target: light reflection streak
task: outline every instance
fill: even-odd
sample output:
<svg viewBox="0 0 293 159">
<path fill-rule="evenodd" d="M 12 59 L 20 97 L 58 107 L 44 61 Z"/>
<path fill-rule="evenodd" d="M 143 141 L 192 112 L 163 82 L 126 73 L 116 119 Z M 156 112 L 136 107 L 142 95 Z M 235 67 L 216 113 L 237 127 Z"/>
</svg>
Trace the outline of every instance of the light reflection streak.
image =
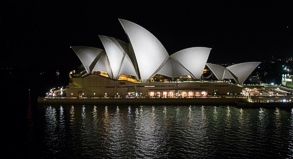
<svg viewBox="0 0 293 159">
<path fill-rule="evenodd" d="M 111 117 L 110 116 L 111 120 L 109 124 L 109 129 L 110 149 L 111 156 L 115 156 L 116 155 L 120 156 L 124 154 L 119 154 L 119 153 L 123 153 L 122 149 L 123 147 L 122 145 L 125 134 L 124 126 L 120 116 L 119 110 L 119 106 L 116 106 L 116 110 L 115 114 Z"/>
<path fill-rule="evenodd" d="M 258 128 L 262 134 L 263 133 L 266 131 L 265 124 L 266 118 L 265 120 L 266 114 L 265 115 L 266 111 L 266 110 L 262 108 L 260 108 L 259 111 L 258 119 L 259 117 L 258 124 Z"/>
<path fill-rule="evenodd" d="M 167 117 L 167 110 L 166 106 L 164 106 L 163 111 L 164 117 L 164 121 L 166 121 Z"/>
<path fill-rule="evenodd" d="M 202 120 L 202 124 L 205 125 L 206 121 L 205 123 L 206 119 L 205 109 L 203 105 L 201 108 L 201 113 L 202 111 L 201 116 Z"/>
<path fill-rule="evenodd" d="M 279 108 L 276 108 L 274 113 L 275 115 L 275 122 L 274 120 L 276 128 L 275 132 L 278 137 L 281 135 L 280 132 L 281 134 L 280 129 L 281 131 L 282 122 L 280 121 L 280 117 L 281 117 Z"/>
<path fill-rule="evenodd" d="M 155 118 L 155 109 L 153 105 L 152 107 L 152 115 L 153 121 Z"/>
<path fill-rule="evenodd" d="M 243 128 L 244 124 L 243 114 L 243 110 L 241 107 L 239 111 L 240 112 L 238 120 L 239 124 L 239 127 L 242 128 Z"/>
<path fill-rule="evenodd" d="M 226 125 L 230 130 L 231 126 L 231 111 L 229 106 L 227 106 L 227 110 L 226 119 Z"/>
<path fill-rule="evenodd" d="M 64 126 L 65 122 L 64 115 L 64 110 L 61 104 L 60 108 L 60 112 L 59 119 L 61 131 L 64 132 L 65 130 L 65 124 Z"/>
<path fill-rule="evenodd" d="M 70 111 L 70 123 L 74 123 L 75 119 L 74 114 L 74 106 L 72 104 Z"/>
<path fill-rule="evenodd" d="M 85 109 L 86 109 L 84 105 L 82 107 L 82 112 L 81 116 L 82 114 L 82 119 L 85 120 L 86 118 L 86 114 Z"/>
<path fill-rule="evenodd" d="M 47 127 L 48 125 L 47 129 L 50 131 L 51 131 L 55 130 L 56 124 L 57 126 L 56 112 L 55 108 L 51 106 L 47 107 L 45 114 L 47 124 L 48 123 Z"/>
<path fill-rule="evenodd" d="M 176 115 L 177 117 L 180 111 L 180 108 L 178 106 L 176 109 Z"/>
<path fill-rule="evenodd" d="M 203 105 L 201 108 L 201 113 L 202 111 L 201 116 L 201 120 L 202 118 L 201 125 L 202 130 L 200 131 L 201 135 L 200 133 L 201 136 L 206 136 L 207 134 L 207 129 L 206 128 L 208 123 L 206 122 L 208 122 L 207 119 L 205 109 Z"/>
<path fill-rule="evenodd" d="M 98 113 L 97 108 L 94 104 L 92 115 L 93 113 L 93 123 L 95 128 L 99 127 L 98 126 Z"/>
<path fill-rule="evenodd" d="M 264 112 L 263 108 L 260 108 L 259 113 L 259 119 L 261 122 L 264 118 Z"/>
<path fill-rule="evenodd" d="M 139 111 L 137 107 L 135 110 L 136 118 L 140 117 L 139 116 Z"/>
<path fill-rule="evenodd" d="M 46 143 L 48 147 L 53 148 L 55 146 L 54 143 L 55 141 L 59 141 L 58 140 L 57 136 L 58 137 L 56 133 L 58 133 L 54 130 L 56 130 L 58 124 L 56 115 L 56 111 L 54 107 L 50 106 L 46 108 L 45 115 L 45 119 L 47 123 L 46 126 L 46 130 L 45 130 L 47 137 L 47 141 Z"/>
<path fill-rule="evenodd" d="M 128 106 L 128 115 L 127 115 L 130 120 L 131 118 L 131 106 Z"/>
<path fill-rule="evenodd" d="M 227 106 L 227 115 L 226 113 L 227 118 L 230 118 L 231 117 L 231 113 L 230 108 L 231 107 Z"/>
<path fill-rule="evenodd" d="M 192 121 L 192 117 L 193 119 L 192 114 L 192 110 L 190 105 L 189 107 L 188 111 L 189 109 L 188 114 L 188 121 L 191 125 Z"/>
<path fill-rule="evenodd" d="M 141 117 L 143 114 L 143 106 L 140 106 L 140 113 L 139 113 Z"/>
<path fill-rule="evenodd" d="M 275 113 L 275 123 L 277 127 L 281 126 L 280 121 L 280 112 L 279 108 L 276 108 L 274 115 Z"/>
<path fill-rule="evenodd" d="M 108 106 L 105 106 L 104 117 L 104 121 L 103 119 L 104 123 L 104 127 L 103 125 L 104 129 L 105 134 L 109 134 L 109 123 L 110 125 L 109 121 Z"/>
<path fill-rule="evenodd" d="M 291 127 L 289 135 L 290 135 L 291 139 L 289 143 L 290 148 L 289 146 L 289 148 L 291 152 L 292 156 L 293 154 L 293 107 L 291 110 Z"/>
<path fill-rule="evenodd" d="M 214 117 L 214 121 L 217 121 L 218 115 L 217 108 L 218 107 L 214 106 L 213 117 Z"/>
<path fill-rule="evenodd" d="M 136 154 L 140 156 L 140 155 L 144 156 L 154 154 L 156 153 L 157 149 L 160 145 L 158 140 L 161 138 L 157 136 L 156 131 L 157 133 L 156 124 L 155 109 L 153 106 L 144 108 L 141 105 L 140 110 L 140 116 L 136 118 L 135 119 L 135 123 L 137 123 L 135 129 L 135 133 L 136 139 L 135 137 L 136 145 Z"/>
</svg>

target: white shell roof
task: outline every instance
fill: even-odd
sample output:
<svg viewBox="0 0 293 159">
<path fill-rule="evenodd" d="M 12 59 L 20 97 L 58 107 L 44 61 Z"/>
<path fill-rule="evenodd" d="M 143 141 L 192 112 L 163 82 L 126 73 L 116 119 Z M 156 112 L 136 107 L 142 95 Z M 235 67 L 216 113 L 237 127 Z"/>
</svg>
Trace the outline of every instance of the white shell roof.
<svg viewBox="0 0 293 159">
<path fill-rule="evenodd" d="M 167 76 L 173 78 L 178 77 L 184 75 L 188 75 L 191 73 L 189 72 L 180 64 L 171 58 L 170 57 L 162 67 L 156 74 L 159 74 Z"/>
<path fill-rule="evenodd" d="M 226 68 L 230 71 L 238 78 L 238 83 L 243 83 L 253 71 L 261 62 L 245 62 L 243 63 L 235 64 L 228 67 Z"/>
<path fill-rule="evenodd" d="M 236 80 L 230 72 L 226 68 L 222 66 L 217 64 L 207 63 L 206 64 L 209 68 L 214 74 L 218 80 L 229 79 L 234 79 L 236 82 Z"/>
<path fill-rule="evenodd" d="M 193 47 L 185 49 L 179 51 L 169 56 L 179 63 L 189 71 L 191 76 L 196 79 L 200 79 L 202 74 L 208 58 L 211 50 L 211 48 L 203 47 Z"/>
<path fill-rule="evenodd" d="M 109 60 L 110 65 L 112 72 L 112 74 L 109 74 L 110 78 L 114 79 L 118 79 L 120 74 L 127 74 L 135 76 L 137 76 L 133 65 L 127 53 L 128 51 L 128 43 L 122 41 L 111 37 L 100 35 L 99 36 L 100 40 L 101 40 L 104 47 Z"/>
<path fill-rule="evenodd" d="M 103 51 L 103 50 L 98 48 L 86 46 L 71 46 L 71 48 L 76 54 L 82 63 L 86 70 L 89 75 L 92 72 L 95 65 L 99 56 Z"/>
<path fill-rule="evenodd" d="M 71 46 L 72 49 L 76 54 L 89 74 L 93 71 L 102 71 L 107 72 L 110 78 L 114 79 L 118 79 L 120 74 L 126 74 L 134 76 L 143 81 L 150 79 L 154 74 L 161 74 L 173 78 L 185 75 L 190 75 L 196 79 L 200 79 L 206 64 L 218 79 L 218 80 L 229 79 L 233 79 L 239 83 L 243 83 L 252 72 L 261 62 L 247 62 L 233 65 L 226 68 L 220 65 L 212 64 L 207 62 L 211 49 L 206 47 L 193 47 L 181 50 L 169 56 L 169 55 L 164 47 L 158 39 L 148 31 L 142 27 L 132 22 L 123 19 L 119 19 L 119 20 L 131 43 L 127 43 L 115 38 L 101 35 L 99 37 L 106 51 L 98 48 L 86 46 Z"/>
<path fill-rule="evenodd" d="M 147 30 L 140 26 L 134 23 L 127 20 L 121 19 L 119 19 L 120 22 L 132 45 L 133 50 L 137 61 L 139 72 L 140 79 L 143 81 L 147 80 L 152 77 L 153 74 L 162 66 L 164 62 L 166 62 L 169 56 L 169 55 L 164 47 L 158 39 L 152 34 Z"/>
<path fill-rule="evenodd" d="M 236 83 L 237 81 L 235 78 L 228 69 L 225 68 L 224 71 L 223 75 L 224 73 L 223 78 L 224 79 L 234 79 Z"/>
<path fill-rule="evenodd" d="M 104 50 L 97 58 L 97 61 L 94 66 L 92 70 L 95 71 L 100 71 L 107 72 L 109 76 L 111 73 L 112 75 L 110 66 L 107 55 L 106 54 Z"/>
</svg>

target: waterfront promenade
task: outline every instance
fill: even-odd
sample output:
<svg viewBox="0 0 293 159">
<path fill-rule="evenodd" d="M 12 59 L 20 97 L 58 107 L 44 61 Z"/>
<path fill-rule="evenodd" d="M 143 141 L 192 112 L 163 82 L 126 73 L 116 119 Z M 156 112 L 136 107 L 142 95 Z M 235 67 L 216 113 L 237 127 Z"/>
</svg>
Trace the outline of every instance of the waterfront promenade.
<svg viewBox="0 0 293 159">
<path fill-rule="evenodd" d="M 105 97 L 107 98 L 101 97 L 80 97 L 82 98 L 74 97 L 38 97 L 38 105 L 46 105 L 50 104 L 55 105 L 57 104 L 68 105 L 76 104 L 81 105 L 85 104 L 102 105 L 231 105 L 243 107 L 276 107 L 280 106 L 285 107 L 293 107 L 293 96 L 254 96 L 250 97 L 244 96 L 212 96 L 208 97 L 183 98 L 125 98 Z"/>
<path fill-rule="evenodd" d="M 239 96 L 241 97 L 210 97 L 188 98 L 83 98 L 61 97 L 49 98 L 39 97 L 38 99 L 38 103 L 41 104 L 86 104 L 107 105 L 235 105 L 237 101 L 238 102 L 245 102 L 247 101 L 247 97 Z"/>
</svg>

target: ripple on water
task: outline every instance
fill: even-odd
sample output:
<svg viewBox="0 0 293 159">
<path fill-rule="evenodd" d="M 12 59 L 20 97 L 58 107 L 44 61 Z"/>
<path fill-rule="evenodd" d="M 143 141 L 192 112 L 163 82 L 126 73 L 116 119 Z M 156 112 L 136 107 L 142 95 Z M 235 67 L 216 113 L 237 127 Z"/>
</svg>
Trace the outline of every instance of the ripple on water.
<svg viewBox="0 0 293 159">
<path fill-rule="evenodd" d="M 35 138 L 31 135 L 28 141 L 40 143 L 44 143 L 40 149 L 41 156 L 54 158 L 58 157 L 79 158 L 288 158 L 292 157 L 293 151 L 293 109 L 289 110 L 273 109 L 241 109 L 230 106 L 196 106 L 192 105 L 186 106 L 107 106 L 82 105 L 74 105 L 70 106 L 49 106 L 37 107 L 42 111 L 38 111 L 38 118 L 45 129 L 34 129 L 39 136 Z"/>
</svg>

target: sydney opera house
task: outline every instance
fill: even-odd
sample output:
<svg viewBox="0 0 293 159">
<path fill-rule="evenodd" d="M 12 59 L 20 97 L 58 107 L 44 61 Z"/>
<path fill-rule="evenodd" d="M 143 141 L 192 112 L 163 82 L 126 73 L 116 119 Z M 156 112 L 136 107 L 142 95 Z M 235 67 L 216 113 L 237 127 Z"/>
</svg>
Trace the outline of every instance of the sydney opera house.
<svg viewBox="0 0 293 159">
<path fill-rule="evenodd" d="M 104 49 L 87 46 L 71 46 L 71 48 L 76 54 L 83 65 L 82 69 L 70 72 L 70 82 L 66 92 L 66 97 L 157 97 L 164 98 L 187 97 L 192 97 L 214 95 L 240 95 L 242 90 L 242 85 L 254 70 L 261 62 L 247 62 L 236 64 L 226 67 L 220 65 L 207 62 L 210 54 L 211 48 L 203 47 L 192 47 L 184 49 L 174 53 L 168 53 L 160 41 L 154 35 L 144 28 L 139 25 L 124 19 L 119 20 L 129 40 L 129 43 L 112 37 L 101 35 L 99 37 L 103 45 Z M 211 71 L 216 80 L 202 78 L 206 68 Z"/>
</svg>

